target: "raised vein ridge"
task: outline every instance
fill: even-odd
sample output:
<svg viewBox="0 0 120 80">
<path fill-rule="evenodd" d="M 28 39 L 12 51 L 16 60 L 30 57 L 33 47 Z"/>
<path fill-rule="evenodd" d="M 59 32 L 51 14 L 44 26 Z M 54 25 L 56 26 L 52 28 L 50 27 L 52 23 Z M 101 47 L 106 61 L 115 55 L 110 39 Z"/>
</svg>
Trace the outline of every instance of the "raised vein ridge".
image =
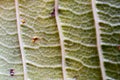
<svg viewBox="0 0 120 80">
<path fill-rule="evenodd" d="M 27 76 L 26 65 L 25 55 L 22 41 L 20 27 L 20 21 L 19 12 L 19 8 L 18 4 L 19 6 L 18 0 L 15 0 L 15 5 L 16 11 L 17 25 L 18 37 L 20 46 L 20 50 L 21 52 L 23 65 L 24 75 L 24 80 L 27 80 Z"/>
<path fill-rule="evenodd" d="M 60 43 L 62 56 L 62 68 L 63 76 L 63 80 L 67 80 L 66 75 L 65 62 L 65 52 L 64 41 L 63 37 L 62 30 L 59 19 L 58 8 L 58 4 L 59 0 L 55 0 L 55 17 L 56 21 L 59 34 L 60 39 Z"/>
<path fill-rule="evenodd" d="M 98 20 L 99 20 L 98 15 L 96 9 L 96 4 L 95 0 L 92 0 L 92 8 L 93 12 L 94 20 L 96 31 L 97 45 L 98 52 L 99 56 L 100 66 L 103 80 L 106 80 L 106 76 L 105 71 L 104 62 L 102 53 L 101 42 L 100 32 L 100 28 Z"/>
</svg>

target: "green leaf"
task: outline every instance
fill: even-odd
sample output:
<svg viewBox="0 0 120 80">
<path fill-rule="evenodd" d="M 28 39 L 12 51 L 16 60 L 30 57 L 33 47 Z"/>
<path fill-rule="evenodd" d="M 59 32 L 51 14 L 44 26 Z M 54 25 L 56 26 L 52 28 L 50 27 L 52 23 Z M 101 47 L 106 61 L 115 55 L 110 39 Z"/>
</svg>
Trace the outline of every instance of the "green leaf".
<svg viewBox="0 0 120 80">
<path fill-rule="evenodd" d="M 120 80 L 120 34 L 120 0 L 0 0 L 0 80 Z M 12 77 L 12 72 L 14 74 Z"/>
<path fill-rule="evenodd" d="M 101 54 L 103 55 L 103 59 L 101 63 L 105 64 L 103 65 L 103 69 L 104 68 L 102 72 L 104 79 L 111 80 L 119 80 L 120 78 L 120 47 L 119 49 L 120 43 L 120 36 L 119 38 L 120 34 L 120 1 L 118 0 L 98 0 L 96 1 L 97 5 L 96 3 L 97 7 L 97 11 L 96 9 L 99 18 L 98 19 L 100 20 L 97 20 L 98 25 L 100 33 L 99 34 L 101 38 L 100 37 L 100 41 L 99 45 L 101 45 Z"/>
</svg>

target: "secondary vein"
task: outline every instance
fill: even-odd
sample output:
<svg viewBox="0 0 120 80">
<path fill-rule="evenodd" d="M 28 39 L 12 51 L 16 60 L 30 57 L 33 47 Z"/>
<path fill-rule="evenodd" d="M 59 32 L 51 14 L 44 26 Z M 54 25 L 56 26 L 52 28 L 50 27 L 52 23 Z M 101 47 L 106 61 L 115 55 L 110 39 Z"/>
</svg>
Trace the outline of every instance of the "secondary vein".
<svg viewBox="0 0 120 80">
<path fill-rule="evenodd" d="M 15 5 L 16 11 L 17 25 L 18 37 L 20 46 L 20 50 L 21 52 L 23 65 L 24 75 L 24 80 L 27 80 L 27 75 L 26 66 L 26 62 L 24 50 L 22 41 L 20 27 L 20 21 L 19 12 L 19 8 L 18 4 L 19 6 L 18 0 L 15 0 Z"/>
<path fill-rule="evenodd" d="M 63 80 L 68 80 L 66 79 L 66 75 L 65 62 L 65 53 L 64 42 L 62 30 L 59 19 L 58 8 L 58 4 L 59 0 L 55 0 L 55 16 L 58 29 L 60 40 L 61 49 L 62 57 L 62 68 L 63 76 Z"/>
<path fill-rule="evenodd" d="M 96 31 L 97 45 L 98 52 L 99 56 L 100 64 L 101 71 L 103 80 L 106 80 L 106 76 L 105 71 L 104 62 L 102 53 L 101 42 L 100 32 L 100 28 L 98 20 L 99 20 L 98 15 L 96 9 L 96 4 L 95 0 L 92 0 L 92 7 L 93 13 L 95 24 Z"/>
</svg>

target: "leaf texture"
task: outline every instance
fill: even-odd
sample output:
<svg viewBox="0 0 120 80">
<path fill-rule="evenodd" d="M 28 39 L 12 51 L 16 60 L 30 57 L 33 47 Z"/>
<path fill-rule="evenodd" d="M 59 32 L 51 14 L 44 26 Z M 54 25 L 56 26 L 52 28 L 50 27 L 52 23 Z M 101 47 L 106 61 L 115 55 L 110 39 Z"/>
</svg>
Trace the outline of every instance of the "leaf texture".
<svg viewBox="0 0 120 80">
<path fill-rule="evenodd" d="M 0 80 L 23 80 L 23 67 L 22 60 L 21 56 L 19 43 L 17 30 L 16 19 L 15 5 L 13 0 L 7 0 L 7 2 L 4 1 L 6 0 L 1 0 L 0 3 Z M 11 78 L 9 73 L 10 69 L 15 69 L 16 75 L 15 73 L 16 77 L 13 77 Z"/>
<path fill-rule="evenodd" d="M 22 36 L 21 36 L 23 41 L 24 51 L 26 60 L 27 76 L 28 74 L 27 78 L 31 80 L 42 80 L 57 79 L 62 78 L 61 61 L 61 51 L 60 47 L 59 38 L 58 32 L 55 20 L 55 18 L 50 15 L 54 7 L 54 1 L 48 0 L 49 1 L 44 0 L 28 1 L 21 1 L 21 0 L 19 1 L 19 5 L 20 19 L 23 20 L 24 18 L 25 22 L 24 24 L 21 24 L 21 30 Z M 32 38 L 35 36 L 36 36 L 39 38 L 36 42 L 32 42 Z"/>
<path fill-rule="evenodd" d="M 100 44 L 102 48 L 103 62 L 105 67 L 105 71 L 106 75 L 105 74 L 106 80 L 120 80 L 120 48 L 119 50 L 120 40 L 119 36 L 120 34 L 120 1 L 118 0 L 97 0 L 96 3 L 98 16 L 99 18 L 98 22 L 100 29 L 101 42 Z"/>
<path fill-rule="evenodd" d="M 60 0 L 60 15 L 59 15 L 63 31 L 64 37 L 65 50 L 66 66 L 67 76 L 68 78 L 72 78 L 78 80 L 101 80 L 101 76 L 99 64 L 99 60 L 96 43 L 96 36 L 94 22 L 91 5 L 91 1 L 70 0 Z"/>
<path fill-rule="evenodd" d="M 120 30 L 120 0 L 0 0 L 0 80 L 120 80 L 120 36 L 119 38 Z M 10 70 L 13 69 L 14 71 L 14 76 L 11 76 Z"/>
</svg>

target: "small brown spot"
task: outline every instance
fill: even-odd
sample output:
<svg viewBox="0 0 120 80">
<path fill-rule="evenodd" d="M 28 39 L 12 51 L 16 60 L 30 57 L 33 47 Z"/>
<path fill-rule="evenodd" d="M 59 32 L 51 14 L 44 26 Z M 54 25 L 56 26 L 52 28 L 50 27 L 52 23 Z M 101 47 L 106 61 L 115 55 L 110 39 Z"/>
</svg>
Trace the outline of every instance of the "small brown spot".
<svg viewBox="0 0 120 80">
<path fill-rule="evenodd" d="M 120 46 L 118 46 L 118 50 L 120 50 Z"/>
<path fill-rule="evenodd" d="M 35 35 L 32 39 L 32 42 L 35 43 L 39 38 L 36 36 Z"/>
<path fill-rule="evenodd" d="M 10 69 L 10 76 L 14 76 L 14 69 Z"/>
<path fill-rule="evenodd" d="M 23 19 L 21 21 L 23 25 L 25 23 L 25 19 Z"/>
<path fill-rule="evenodd" d="M 51 16 L 55 16 L 55 10 L 54 8 L 51 14 Z"/>
</svg>

